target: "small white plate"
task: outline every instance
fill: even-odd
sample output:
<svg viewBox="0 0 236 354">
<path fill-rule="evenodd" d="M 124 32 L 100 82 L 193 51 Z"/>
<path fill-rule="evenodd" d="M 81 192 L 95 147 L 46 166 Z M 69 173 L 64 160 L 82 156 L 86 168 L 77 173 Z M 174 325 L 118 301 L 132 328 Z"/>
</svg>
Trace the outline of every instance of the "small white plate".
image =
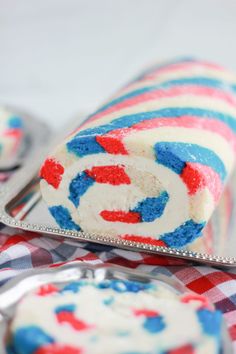
<svg viewBox="0 0 236 354">
<path fill-rule="evenodd" d="M 156 283 L 166 287 L 171 291 L 177 294 L 182 294 L 188 291 L 182 284 L 162 274 L 156 275 L 146 275 L 140 272 L 128 269 L 128 268 L 106 264 L 93 266 L 79 262 L 74 262 L 73 264 L 51 269 L 39 270 L 32 270 L 20 275 L 9 281 L 6 285 L 1 288 L 0 295 L 0 351 L 2 354 L 6 354 L 5 350 L 4 339 L 9 323 L 13 317 L 18 303 L 23 296 L 43 285 L 52 283 L 60 288 L 64 287 L 68 282 L 77 281 L 80 279 L 94 279 L 98 281 L 102 281 L 108 279 L 117 279 L 135 281 L 146 283 Z M 222 353 L 229 354 L 233 353 L 232 348 L 232 344 L 225 323 L 223 323 L 222 348 Z"/>
</svg>

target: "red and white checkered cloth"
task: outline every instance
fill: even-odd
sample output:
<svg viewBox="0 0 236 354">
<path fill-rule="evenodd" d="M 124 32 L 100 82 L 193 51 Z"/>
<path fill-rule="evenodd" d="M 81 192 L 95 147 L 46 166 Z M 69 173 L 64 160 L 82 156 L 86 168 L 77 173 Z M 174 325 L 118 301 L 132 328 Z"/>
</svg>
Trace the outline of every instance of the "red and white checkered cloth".
<svg viewBox="0 0 236 354">
<path fill-rule="evenodd" d="M 14 276 L 26 270 L 34 268 L 47 266 L 52 267 L 79 260 L 93 264 L 103 263 L 107 262 L 138 269 L 146 273 L 156 274 L 161 273 L 178 280 L 188 288 L 199 294 L 203 294 L 209 298 L 211 302 L 215 304 L 216 308 L 220 309 L 224 314 L 234 346 L 234 351 L 236 354 L 236 270 L 219 270 L 214 268 L 203 266 L 192 266 L 179 260 L 165 257 L 149 255 L 142 253 L 121 250 L 99 245 L 84 243 L 79 243 L 75 241 L 67 241 L 51 239 L 34 233 L 18 232 L 9 228 L 4 228 L 0 234 L 0 286 Z"/>
</svg>

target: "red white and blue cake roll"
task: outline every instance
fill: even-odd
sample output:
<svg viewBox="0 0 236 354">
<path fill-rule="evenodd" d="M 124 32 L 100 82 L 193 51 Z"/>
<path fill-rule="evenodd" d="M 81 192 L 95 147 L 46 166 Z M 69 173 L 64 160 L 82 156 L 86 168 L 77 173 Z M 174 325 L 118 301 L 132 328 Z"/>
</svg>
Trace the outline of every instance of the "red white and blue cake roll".
<svg viewBox="0 0 236 354">
<path fill-rule="evenodd" d="M 6 163 L 9 164 L 9 160 L 14 157 L 21 145 L 24 134 L 23 121 L 22 117 L 12 111 L 2 107 L 0 107 L 0 167 L 5 165 Z"/>
<path fill-rule="evenodd" d="M 50 212 L 61 228 L 108 235 L 132 241 L 144 242 L 162 246 L 175 247 L 183 247 L 201 235 L 203 229 L 215 209 L 227 180 L 234 166 L 236 146 L 236 76 L 212 63 L 191 59 L 180 59 L 154 67 L 133 81 L 93 114 L 75 131 L 61 143 L 47 159 L 41 169 L 41 190 Z"/>
<path fill-rule="evenodd" d="M 107 280 L 99 282 L 92 280 L 81 280 L 70 284 L 60 290 L 52 284 L 43 287 L 25 297 L 17 306 L 15 316 L 10 325 L 7 341 L 7 354 L 14 354 L 132 354 L 216 354 L 220 353 L 222 341 L 222 314 L 211 306 L 205 297 L 187 293 L 183 295 L 177 295 L 163 285 L 158 285 L 151 283 L 143 283 L 125 280 Z"/>
</svg>

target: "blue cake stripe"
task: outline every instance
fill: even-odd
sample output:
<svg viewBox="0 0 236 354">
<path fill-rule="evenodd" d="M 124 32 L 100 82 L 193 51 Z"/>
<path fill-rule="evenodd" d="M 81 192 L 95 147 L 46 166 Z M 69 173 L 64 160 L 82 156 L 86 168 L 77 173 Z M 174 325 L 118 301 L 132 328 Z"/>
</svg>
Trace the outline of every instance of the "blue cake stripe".
<svg viewBox="0 0 236 354">
<path fill-rule="evenodd" d="M 108 289 L 112 289 L 115 291 L 120 293 L 129 292 L 137 293 L 144 290 L 148 290 L 155 289 L 157 285 L 153 284 L 147 283 L 138 282 L 140 281 L 126 280 L 111 279 L 109 280 L 105 279 L 96 284 L 90 284 L 93 286 L 99 289 L 105 290 Z M 88 284 L 87 280 L 80 280 L 71 283 L 67 285 L 62 289 L 59 291 L 62 293 L 69 291 L 69 292 L 78 293 L 82 287 L 88 285 Z"/>
<path fill-rule="evenodd" d="M 178 142 L 159 142 L 154 147 L 158 163 L 159 163 L 171 169 L 178 174 L 181 174 L 186 162 L 199 163 L 211 167 L 214 171 L 218 173 L 222 181 L 224 181 L 227 175 L 224 164 L 221 160 L 213 151 L 209 149 L 196 144 L 184 143 Z"/>
<path fill-rule="evenodd" d="M 149 333 L 154 334 L 158 333 L 165 329 L 166 325 L 162 316 L 156 316 L 152 317 L 148 317 L 146 318 L 144 324 L 143 322 L 143 326 Z"/>
<path fill-rule="evenodd" d="M 95 138 L 86 136 L 87 137 L 82 137 L 80 136 L 79 138 L 75 137 L 70 141 L 66 144 L 68 152 L 72 152 L 73 153 L 77 156 L 82 157 L 87 155 L 100 153 L 105 151 L 103 147 L 97 143 Z"/>
<path fill-rule="evenodd" d="M 81 287 L 82 287 L 86 284 L 88 284 L 84 281 L 80 280 L 80 281 L 73 282 L 66 285 L 65 286 L 64 288 L 59 291 L 62 293 L 67 292 L 67 291 L 75 293 L 78 293 L 79 292 Z"/>
<path fill-rule="evenodd" d="M 214 311 L 214 312 L 207 309 L 201 309 L 197 312 L 198 318 L 202 326 L 203 332 L 207 334 L 208 335 L 215 336 L 215 337 L 220 339 L 221 328 L 222 320 L 222 313 L 219 311 Z"/>
<path fill-rule="evenodd" d="M 70 195 L 69 193 L 69 198 L 73 203 L 76 206 L 74 207 L 78 207 L 79 206 L 80 198 L 83 194 L 85 194 L 89 187 L 93 185 L 95 181 L 89 176 L 84 172 L 80 172 L 75 178 L 74 177 L 70 183 L 69 188 Z"/>
<path fill-rule="evenodd" d="M 18 350 L 17 351 L 17 352 L 27 354 L 32 354 L 39 348 L 44 346 L 48 344 L 54 343 L 55 341 L 52 337 L 47 334 L 40 328 L 36 326 L 28 326 L 21 328 L 17 329 L 13 336 L 13 348 Z"/>
<path fill-rule="evenodd" d="M 194 241 L 197 237 L 201 236 L 201 232 L 205 225 L 205 223 L 197 223 L 190 219 L 188 221 L 181 225 L 172 232 L 164 234 L 160 239 L 161 240 L 165 242 L 167 246 L 175 248 L 179 248 L 185 246 L 190 243 Z"/>
<path fill-rule="evenodd" d="M 15 129 L 18 128 L 23 128 L 23 123 L 21 118 L 17 116 L 11 116 L 8 121 L 8 124 L 9 128 Z"/>
<path fill-rule="evenodd" d="M 74 304 L 66 304 L 64 305 L 60 305 L 56 307 L 54 311 L 55 311 L 56 314 L 63 312 L 69 312 L 73 313 L 76 309 L 76 305 Z"/>
<path fill-rule="evenodd" d="M 218 79 L 211 78 L 203 76 L 193 76 L 195 77 L 190 77 L 177 79 L 169 80 L 165 82 L 162 83 L 161 86 L 167 87 L 179 85 L 192 85 L 203 86 L 213 88 L 223 89 L 229 92 L 230 91 L 235 91 L 235 87 L 225 81 Z"/>
<path fill-rule="evenodd" d="M 137 206 L 133 209 L 131 211 L 140 213 L 142 222 L 151 222 L 158 218 L 162 215 L 166 205 L 169 199 L 169 196 L 167 192 L 163 192 L 157 197 L 148 197 L 143 200 L 143 201 L 139 202 Z"/>
<path fill-rule="evenodd" d="M 207 87 L 227 90 L 235 91 L 234 86 L 227 83 L 223 81 L 211 78 L 205 77 L 193 77 L 189 78 L 185 78 L 170 80 L 164 82 L 160 84 L 149 86 L 143 87 L 130 92 L 126 94 L 116 98 L 108 103 L 104 105 L 95 112 L 90 117 L 99 113 L 100 113 L 113 106 L 131 98 L 136 97 L 145 93 L 152 92 L 160 89 L 166 89 L 177 86 L 192 85 L 204 86 Z"/>
<path fill-rule="evenodd" d="M 79 226 L 76 224 L 74 222 L 71 217 L 68 209 L 60 205 L 59 206 L 55 206 L 49 207 L 49 210 L 52 215 L 56 221 L 57 223 L 62 229 L 66 229 L 79 231 L 81 230 Z"/>
<path fill-rule="evenodd" d="M 142 283 L 137 281 L 127 280 L 120 280 L 114 279 L 112 280 L 104 280 L 100 282 L 95 286 L 99 288 L 100 289 L 108 289 L 110 288 L 119 293 L 130 292 L 137 293 L 144 290 L 152 289 L 153 285 L 153 284 L 146 283 Z"/>
</svg>

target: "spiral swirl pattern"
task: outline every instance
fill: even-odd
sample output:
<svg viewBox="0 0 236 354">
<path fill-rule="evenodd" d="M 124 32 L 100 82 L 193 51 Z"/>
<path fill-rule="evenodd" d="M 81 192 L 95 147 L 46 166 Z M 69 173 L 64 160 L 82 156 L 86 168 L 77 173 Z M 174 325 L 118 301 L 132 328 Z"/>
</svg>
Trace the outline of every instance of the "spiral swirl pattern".
<svg viewBox="0 0 236 354">
<path fill-rule="evenodd" d="M 236 77 L 215 64 L 191 59 L 182 59 L 160 65 L 144 73 L 122 90 L 92 115 L 56 149 L 47 159 L 41 169 L 41 190 L 50 212 L 61 228 L 106 234 L 130 240 L 172 247 L 181 247 L 193 241 L 201 232 L 214 210 L 235 162 L 236 141 L 235 137 L 236 125 Z"/>
</svg>

